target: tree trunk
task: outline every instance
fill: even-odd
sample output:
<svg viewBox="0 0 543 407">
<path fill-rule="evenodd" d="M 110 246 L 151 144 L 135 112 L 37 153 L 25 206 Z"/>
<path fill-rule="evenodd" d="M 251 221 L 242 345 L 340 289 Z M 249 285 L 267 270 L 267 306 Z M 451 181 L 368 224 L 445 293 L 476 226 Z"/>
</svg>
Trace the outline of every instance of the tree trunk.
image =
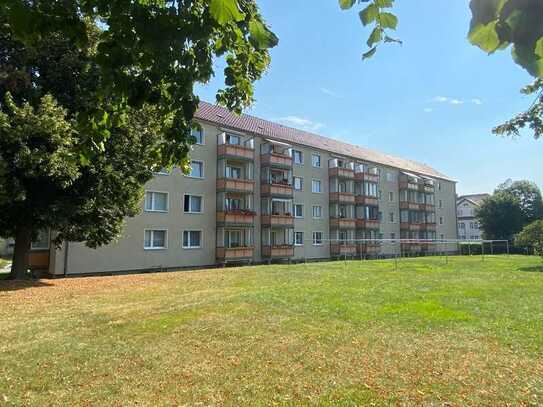
<svg viewBox="0 0 543 407">
<path fill-rule="evenodd" d="M 32 227 L 25 225 L 19 227 L 16 232 L 13 259 L 10 277 L 10 279 L 23 279 L 28 278 L 27 269 L 28 271 L 28 251 L 29 253 L 32 237 Z"/>
</svg>

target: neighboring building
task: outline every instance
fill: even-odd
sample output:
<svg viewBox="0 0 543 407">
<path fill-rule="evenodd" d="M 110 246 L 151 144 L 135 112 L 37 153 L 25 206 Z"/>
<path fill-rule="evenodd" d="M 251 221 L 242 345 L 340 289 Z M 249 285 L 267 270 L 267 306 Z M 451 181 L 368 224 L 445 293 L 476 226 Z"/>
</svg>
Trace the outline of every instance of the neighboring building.
<svg viewBox="0 0 543 407">
<path fill-rule="evenodd" d="M 10 238 L 8 239 L 4 239 L 0 238 L 0 257 L 2 257 L 7 258 L 12 256 L 13 255 L 14 245 L 14 240 Z"/>
<path fill-rule="evenodd" d="M 475 212 L 485 198 L 490 197 L 490 194 L 473 194 L 471 195 L 467 195 L 459 196 L 457 200 L 457 209 L 458 235 L 459 239 L 470 240 L 481 240 L 483 237 L 483 232 L 480 228 L 475 216 Z"/>
<path fill-rule="evenodd" d="M 122 237 L 114 243 L 96 250 L 87 248 L 81 243 L 64 243 L 60 249 L 49 248 L 44 242 L 37 248 L 35 266 L 41 266 L 58 275 L 208 266 L 230 262 L 264 262 L 274 260 L 324 259 L 347 256 L 366 257 L 395 254 L 399 249 L 397 244 L 380 245 L 375 242 L 354 242 L 355 239 L 456 239 L 456 184 L 452 179 L 423 164 L 395 157 L 277 124 L 247 115 L 238 116 L 218 106 L 202 103 L 195 117 L 202 124 L 202 131 L 195 134 L 198 141 L 191 154 L 193 172 L 185 177 L 177 167 L 170 173 L 160 173 L 147 184 L 142 214 L 127 220 Z M 404 252 L 418 254 L 434 250 L 435 246 L 419 243 L 401 244 Z"/>
</svg>

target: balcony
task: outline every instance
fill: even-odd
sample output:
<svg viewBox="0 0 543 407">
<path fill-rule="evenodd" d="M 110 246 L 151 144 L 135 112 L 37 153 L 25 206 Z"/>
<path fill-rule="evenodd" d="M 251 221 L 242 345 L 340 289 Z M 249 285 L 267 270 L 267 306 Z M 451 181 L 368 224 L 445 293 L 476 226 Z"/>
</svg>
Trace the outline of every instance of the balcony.
<svg viewBox="0 0 543 407">
<path fill-rule="evenodd" d="M 265 258 L 288 258 L 294 256 L 294 245 L 273 245 L 271 246 L 262 246 L 262 256 Z"/>
<path fill-rule="evenodd" d="M 217 212 L 216 218 L 218 226 L 243 227 L 250 227 L 254 226 L 254 222 L 255 212 L 248 210 L 230 210 L 232 211 L 221 212 Z"/>
<path fill-rule="evenodd" d="M 270 184 L 261 184 L 261 195 L 266 196 L 271 196 L 287 198 L 291 198 L 293 195 L 293 187 L 287 183 L 274 183 Z"/>
<path fill-rule="evenodd" d="M 335 167 L 333 168 L 329 168 L 329 177 L 333 177 L 337 178 L 344 179 L 354 180 L 355 176 L 354 175 L 354 170 L 351 168 Z"/>
<path fill-rule="evenodd" d="M 377 219 L 356 219 L 356 227 L 362 229 L 375 230 L 380 228 L 380 221 Z"/>
<path fill-rule="evenodd" d="M 355 172 L 355 179 L 356 181 L 365 182 L 379 183 L 380 178 L 378 174 L 377 173 L 373 173 L 361 171 L 357 172 L 359 171 Z"/>
<path fill-rule="evenodd" d="M 294 228 L 294 216 L 286 214 L 284 215 L 262 215 L 261 220 L 262 226 L 267 227 Z"/>
<path fill-rule="evenodd" d="M 330 195 L 330 202 L 337 202 L 343 204 L 354 204 L 355 202 L 355 197 L 353 193 L 343 192 L 331 192 Z"/>
<path fill-rule="evenodd" d="M 356 204 L 360 205 L 369 206 L 378 206 L 378 198 L 376 197 L 360 195 L 357 195 L 355 199 Z"/>
<path fill-rule="evenodd" d="M 436 231 L 437 227 L 437 224 L 434 222 L 427 222 L 429 223 L 425 223 L 423 227 L 428 231 Z"/>
<path fill-rule="evenodd" d="M 251 160 L 250 161 L 254 160 L 254 149 L 248 146 L 232 144 L 221 144 L 217 146 L 217 154 L 219 158 L 226 159 Z"/>
<path fill-rule="evenodd" d="M 217 260 L 222 262 L 235 261 L 252 260 L 254 253 L 254 247 L 234 247 L 230 248 L 220 247 L 216 247 L 216 256 Z"/>
<path fill-rule="evenodd" d="M 230 178 L 223 178 L 217 179 L 216 186 L 218 191 L 230 192 L 247 193 L 254 193 L 254 186 L 255 182 L 251 180 Z"/>
<path fill-rule="evenodd" d="M 357 245 L 357 253 L 361 255 L 375 255 L 379 253 L 380 251 L 380 244 L 377 242 L 366 242 Z"/>
<path fill-rule="evenodd" d="M 331 243 L 330 246 L 330 254 L 333 256 L 352 256 L 357 254 L 357 245 L 354 243 L 341 242 L 339 243 Z"/>
<path fill-rule="evenodd" d="M 268 166 L 278 168 L 283 168 L 285 169 L 292 168 L 293 164 L 293 160 L 291 156 L 275 152 L 271 152 L 267 153 L 261 154 L 261 166 Z"/>
<path fill-rule="evenodd" d="M 423 229 L 425 224 L 417 224 L 413 223 L 401 222 L 400 225 L 400 229 L 403 230 L 415 231 L 419 231 Z"/>
<path fill-rule="evenodd" d="M 330 218 L 330 228 L 339 229 L 355 229 L 356 227 L 356 220 L 353 218 Z"/>
</svg>

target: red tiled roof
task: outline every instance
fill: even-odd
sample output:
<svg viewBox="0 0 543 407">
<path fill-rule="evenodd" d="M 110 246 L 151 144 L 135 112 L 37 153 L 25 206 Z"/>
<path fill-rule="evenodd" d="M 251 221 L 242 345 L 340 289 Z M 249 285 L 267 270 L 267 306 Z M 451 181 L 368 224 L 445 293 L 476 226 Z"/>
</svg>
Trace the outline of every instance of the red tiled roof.
<svg viewBox="0 0 543 407">
<path fill-rule="evenodd" d="M 205 102 L 200 102 L 200 106 L 196 113 L 195 118 L 215 124 L 230 129 L 294 144 L 311 147 L 367 162 L 385 165 L 407 171 L 448 180 L 452 180 L 447 176 L 424 164 L 413 161 L 392 156 L 362 147 L 321 136 L 316 134 L 296 129 L 245 114 L 239 116 L 222 107 Z"/>
</svg>

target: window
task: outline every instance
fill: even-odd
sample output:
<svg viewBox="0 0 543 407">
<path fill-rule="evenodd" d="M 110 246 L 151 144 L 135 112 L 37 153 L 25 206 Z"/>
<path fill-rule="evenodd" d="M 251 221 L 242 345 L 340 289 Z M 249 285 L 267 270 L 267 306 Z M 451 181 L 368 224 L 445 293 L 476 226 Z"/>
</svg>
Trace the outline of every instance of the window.
<svg viewBox="0 0 543 407">
<path fill-rule="evenodd" d="M 389 219 L 390 223 L 394 223 L 394 212 L 390 212 L 389 215 Z"/>
<path fill-rule="evenodd" d="M 201 213 L 203 212 L 202 205 L 203 207 L 202 202 L 203 198 L 201 196 L 191 195 L 184 195 L 184 212 L 187 213 Z"/>
<path fill-rule="evenodd" d="M 378 220 L 381 221 L 383 220 L 383 215 L 381 211 L 379 211 L 378 214 Z"/>
<path fill-rule="evenodd" d="M 145 196 L 145 211 L 152 212 L 168 212 L 168 193 L 160 192 L 146 191 Z"/>
<path fill-rule="evenodd" d="M 292 150 L 293 157 L 294 161 L 294 164 L 303 165 L 303 154 L 301 151 L 297 150 Z"/>
<path fill-rule="evenodd" d="M 31 242 L 31 250 L 44 250 L 49 249 L 49 232 L 47 231 L 42 230 L 38 232 L 38 234 L 37 238 L 35 241 Z"/>
<path fill-rule="evenodd" d="M 479 228 L 479 226 L 477 222 L 474 222 L 474 226 L 473 229 L 478 230 Z"/>
<path fill-rule="evenodd" d="M 389 192 L 389 202 L 394 202 L 394 194 L 393 192 Z"/>
<path fill-rule="evenodd" d="M 204 137 L 203 130 L 202 128 L 198 129 L 199 128 L 194 128 L 191 130 L 191 134 L 196 140 L 195 144 L 203 145 L 204 143 Z"/>
<path fill-rule="evenodd" d="M 443 203 L 442 200 L 439 200 L 438 203 L 438 207 L 441 208 L 443 207 Z"/>
<path fill-rule="evenodd" d="M 303 218 L 303 204 L 295 204 L 294 207 L 294 217 L 297 218 Z"/>
<path fill-rule="evenodd" d="M 392 182 L 396 180 L 395 179 L 394 173 L 387 171 L 386 174 L 386 179 L 388 182 Z"/>
<path fill-rule="evenodd" d="M 241 177 L 241 168 L 237 167 L 230 166 L 226 166 L 226 176 L 227 178 L 240 179 Z"/>
<path fill-rule="evenodd" d="M 182 247 L 186 249 L 201 248 L 201 238 L 202 232 L 200 231 L 183 231 L 183 240 Z"/>
<path fill-rule="evenodd" d="M 390 236 L 390 237 L 392 240 L 396 239 L 396 234 L 395 233 L 391 233 Z"/>
<path fill-rule="evenodd" d="M 226 143 L 232 145 L 239 145 L 241 144 L 241 140 L 240 136 L 232 134 L 228 134 L 227 132 L 226 137 Z"/>
<path fill-rule="evenodd" d="M 441 190 L 441 183 L 439 182 L 437 183 L 438 189 L 440 192 Z"/>
<path fill-rule="evenodd" d="M 145 230 L 144 235 L 144 249 L 165 249 L 167 246 L 167 230 Z"/>
<path fill-rule="evenodd" d="M 191 164 L 191 170 L 189 176 L 195 178 L 203 178 L 204 176 L 204 165 L 202 161 L 200 161 L 192 160 L 190 166 Z"/>
<path fill-rule="evenodd" d="M 295 232 L 295 246 L 303 246 L 304 234 L 303 232 Z"/>
<path fill-rule="evenodd" d="M 377 185 L 378 184 L 374 183 L 364 182 L 364 195 L 367 196 L 376 197 L 378 196 Z"/>
<path fill-rule="evenodd" d="M 313 206 L 312 209 L 312 214 L 313 218 L 318 219 L 322 218 L 322 206 Z"/>
<path fill-rule="evenodd" d="M 295 177 L 293 178 L 294 184 L 294 189 L 299 191 L 303 190 L 303 178 L 301 177 Z"/>
<path fill-rule="evenodd" d="M 441 240 L 444 240 L 444 234 L 441 234 L 440 237 Z"/>
<path fill-rule="evenodd" d="M 444 221 L 443 222 L 443 217 L 440 217 L 439 220 L 439 224 L 442 225 L 443 225 Z"/>
<path fill-rule="evenodd" d="M 323 244 L 323 232 L 313 232 L 313 245 L 315 246 L 319 246 Z"/>
<path fill-rule="evenodd" d="M 239 230 L 229 230 L 225 231 L 225 246 L 228 248 L 233 248 L 242 247 L 242 232 Z"/>
<path fill-rule="evenodd" d="M 463 223 L 459 223 L 458 225 L 459 229 L 465 229 L 465 224 Z"/>
<path fill-rule="evenodd" d="M 236 198 L 225 198 L 225 208 L 227 211 L 231 211 L 238 210 L 242 209 L 241 200 L 242 199 Z"/>
<path fill-rule="evenodd" d="M 312 154 L 312 166 L 316 168 L 320 168 L 321 166 L 321 156 L 318 154 Z"/>
<path fill-rule="evenodd" d="M 321 181 L 319 180 L 312 180 L 312 192 L 315 193 L 320 193 L 322 192 L 321 185 Z"/>
</svg>

